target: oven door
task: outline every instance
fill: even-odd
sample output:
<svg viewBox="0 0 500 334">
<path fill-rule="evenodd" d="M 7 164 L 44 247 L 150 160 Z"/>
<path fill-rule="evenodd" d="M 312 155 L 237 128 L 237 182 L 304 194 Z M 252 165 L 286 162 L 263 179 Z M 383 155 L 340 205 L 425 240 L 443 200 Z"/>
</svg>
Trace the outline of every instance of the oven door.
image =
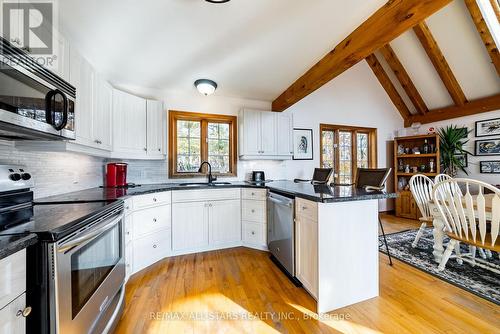
<svg viewBox="0 0 500 334">
<path fill-rule="evenodd" d="M 110 313 L 105 311 L 124 284 L 125 274 L 123 236 L 123 212 L 83 231 L 72 236 L 68 239 L 57 243 L 54 248 L 55 264 L 55 295 L 51 294 L 55 303 L 54 322 L 51 332 L 60 333 L 92 333 L 95 324 L 103 322 L 102 316 Z"/>
<path fill-rule="evenodd" d="M 9 62 L 3 57 L 0 61 L 0 136 L 9 139 L 75 139 L 74 123 L 75 107 L 75 99 L 62 91 L 56 85 L 37 76 L 14 62 Z"/>
</svg>

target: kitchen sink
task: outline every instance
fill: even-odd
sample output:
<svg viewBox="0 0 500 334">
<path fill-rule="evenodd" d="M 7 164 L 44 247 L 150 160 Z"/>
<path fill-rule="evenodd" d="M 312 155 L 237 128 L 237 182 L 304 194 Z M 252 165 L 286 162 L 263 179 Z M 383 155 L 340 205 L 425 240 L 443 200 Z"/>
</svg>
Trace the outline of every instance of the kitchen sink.
<svg viewBox="0 0 500 334">
<path fill-rule="evenodd" d="M 178 184 L 178 186 L 185 187 L 190 187 L 207 186 L 216 186 L 231 185 L 231 183 L 229 182 L 213 182 L 212 184 L 206 183 L 192 182 L 194 183 L 182 183 Z"/>
</svg>

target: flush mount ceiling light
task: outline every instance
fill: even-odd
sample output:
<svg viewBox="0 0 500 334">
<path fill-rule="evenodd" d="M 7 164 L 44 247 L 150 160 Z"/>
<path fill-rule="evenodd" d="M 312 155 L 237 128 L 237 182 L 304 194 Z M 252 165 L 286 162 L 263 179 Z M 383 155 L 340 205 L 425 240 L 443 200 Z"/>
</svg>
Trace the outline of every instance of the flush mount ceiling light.
<svg viewBox="0 0 500 334">
<path fill-rule="evenodd" d="M 198 91 L 202 94 L 206 96 L 213 94 L 217 88 L 217 83 L 211 80 L 207 79 L 198 79 L 200 80 L 196 80 L 194 84 Z"/>
<path fill-rule="evenodd" d="M 231 1 L 229 0 L 205 0 L 206 2 L 218 4 L 221 3 L 225 3 Z"/>
</svg>

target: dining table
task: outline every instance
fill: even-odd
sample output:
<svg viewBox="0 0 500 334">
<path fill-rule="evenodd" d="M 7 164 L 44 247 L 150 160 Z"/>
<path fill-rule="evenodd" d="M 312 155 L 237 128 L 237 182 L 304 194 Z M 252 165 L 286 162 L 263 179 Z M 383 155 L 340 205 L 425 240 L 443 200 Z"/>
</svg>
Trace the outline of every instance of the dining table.
<svg viewBox="0 0 500 334">
<path fill-rule="evenodd" d="M 433 249 L 433 254 L 435 262 L 440 263 L 442 257 L 445 250 L 444 245 L 444 238 L 446 234 L 445 229 L 445 224 L 440 213 L 438 208 L 432 199 L 429 203 L 431 211 L 433 218 L 433 236 L 434 240 Z M 491 219 L 492 211 L 492 205 L 495 194 L 484 194 L 485 202 L 486 220 Z M 478 202 L 477 201 L 477 195 L 472 196 L 474 203 Z M 475 203 L 473 207 L 476 207 Z M 463 200 L 465 201 L 465 197 Z"/>
</svg>

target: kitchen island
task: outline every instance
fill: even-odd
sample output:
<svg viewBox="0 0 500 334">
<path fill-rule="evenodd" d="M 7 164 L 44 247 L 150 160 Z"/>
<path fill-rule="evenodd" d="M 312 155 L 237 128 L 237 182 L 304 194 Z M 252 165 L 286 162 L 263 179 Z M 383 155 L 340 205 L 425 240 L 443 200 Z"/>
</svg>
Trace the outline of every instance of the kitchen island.
<svg viewBox="0 0 500 334">
<path fill-rule="evenodd" d="M 379 290 L 378 257 L 378 199 L 395 198 L 396 194 L 360 189 L 349 186 L 321 186 L 290 181 L 274 181 L 262 185 L 245 182 L 235 182 L 215 185 L 169 183 L 143 185 L 133 188 L 123 189 L 95 188 L 38 200 L 39 202 L 88 201 L 113 201 L 119 199 L 130 199 L 135 212 L 131 213 L 134 226 L 144 227 L 144 209 L 138 207 L 134 199 L 145 198 L 140 202 L 146 203 L 151 216 L 156 218 L 167 213 L 171 214 L 163 230 L 156 230 L 151 235 L 161 239 L 152 243 L 156 246 L 164 239 L 173 242 L 160 254 L 160 247 L 155 247 L 150 254 L 158 253 L 158 257 L 153 260 L 136 259 L 134 272 L 164 257 L 237 246 L 249 246 L 245 241 L 246 226 L 255 227 L 256 231 L 248 231 L 250 239 L 256 237 L 260 231 L 254 223 L 247 222 L 245 216 L 257 215 L 261 210 L 252 205 L 262 205 L 264 218 L 263 240 L 265 246 L 265 192 L 270 191 L 295 197 L 295 237 L 296 268 L 295 275 L 305 288 L 317 301 L 317 313 L 324 313 L 378 296 Z M 208 219 L 203 228 L 195 226 L 200 220 L 191 220 L 199 205 L 200 214 L 217 207 L 234 209 L 233 219 L 220 215 L 221 222 Z M 214 224 L 221 224 L 212 231 L 220 233 L 221 239 L 231 242 L 212 242 L 213 233 L 208 232 Z M 194 226 L 192 230 L 184 230 L 188 223 Z M 248 199 L 252 195 L 257 196 L 259 200 Z M 184 206 L 190 207 L 184 216 Z M 234 229 L 233 224 L 240 224 L 239 229 Z M 195 239 L 200 241 L 188 247 Z M 223 188 L 228 194 L 220 194 Z M 137 232 L 138 227 L 134 227 L 132 231 Z M 207 231 L 202 236 L 199 231 Z M 145 264 L 138 267 L 139 261 Z M 150 202 L 145 202 L 150 197 Z"/>
</svg>

